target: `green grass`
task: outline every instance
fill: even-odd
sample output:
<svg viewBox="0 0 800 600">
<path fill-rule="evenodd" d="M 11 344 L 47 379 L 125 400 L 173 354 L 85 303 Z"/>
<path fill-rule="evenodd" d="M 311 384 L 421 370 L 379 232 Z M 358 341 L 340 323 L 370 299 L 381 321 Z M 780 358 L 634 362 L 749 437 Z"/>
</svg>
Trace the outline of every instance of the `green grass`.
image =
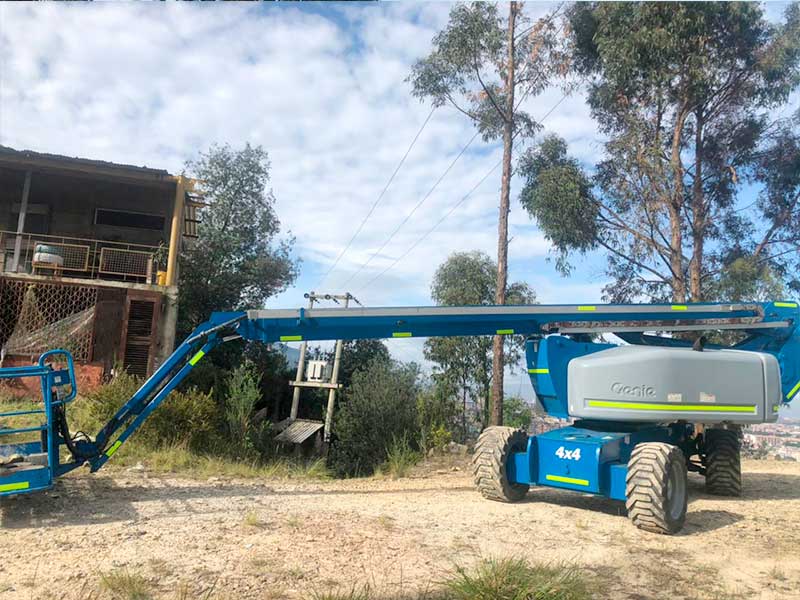
<svg viewBox="0 0 800 600">
<path fill-rule="evenodd" d="M 483 560 L 471 569 L 458 567 L 453 573 L 438 585 L 425 592 L 409 593 L 396 592 L 392 593 L 383 592 L 368 585 L 315 593 L 312 600 L 587 600 L 591 598 L 588 581 L 582 572 L 573 566 L 561 564 L 530 563 L 522 559 L 512 558 Z"/>
<path fill-rule="evenodd" d="M 382 470 L 395 479 L 406 477 L 410 471 L 421 459 L 421 455 L 411 447 L 407 437 L 405 436 L 399 438 L 394 438 L 387 449 L 387 460 Z"/>
<path fill-rule="evenodd" d="M 458 568 L 455 574 L 444 583 L 445 592 L 444 597 L 448 600 L 582 600 L 590 598 L 587 583 L 576 568 L 568 565 L 548 564 L 530 564 L 520 558 L 486 559 L 471 570 Z"/>
<path fill-rule="evenodd" d="M 145 577 L 137 573 L 124 569 L 111 571 L 100 575 L 100 587 L 116 600 L 149 600 L 153 597 L 151 586 Z"/>
<path fill-rule="evenodd" d="M 283 479 L 310 479 L 321 480 L 331 478 L 324 460 L 302 461 L 287 459 L 277 459 L 266 462 L 245 462 L 221 456 L 207 455 L 194 452 L 179 444 L 153 449 L 136 443 L 134 436 L 130 441 L 122 446 L 109 465 L 125 468 L 141 463 L 149 472 L 174 474 L 194 478 L 221 477 Z"/>
</svg>

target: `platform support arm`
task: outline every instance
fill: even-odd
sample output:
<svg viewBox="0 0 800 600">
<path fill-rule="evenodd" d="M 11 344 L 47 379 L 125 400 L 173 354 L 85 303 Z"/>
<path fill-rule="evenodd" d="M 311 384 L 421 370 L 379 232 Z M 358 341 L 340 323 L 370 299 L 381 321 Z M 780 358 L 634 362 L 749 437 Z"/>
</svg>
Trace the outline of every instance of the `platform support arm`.
<svg viewBox="0 0 800 600">
<path fill-rule="evenodd" d="M 93 472 L 102 467 L 119 448 L 142 424 L 145 420 L 189 374 L 204 356 L 217 346 L 238 336 L 230 338 L 220 336 L 221 330 L 235 326 L 247 316 L 242 313 L 218 313 L 215 319 L 199 326 L 164 362 L 102 428 L 98 433 L 92 446 L 92 451 L 87 453 L 86 459 L 90 464 Z M 122 433 L 110 444 L 111 440 L 119 429 L 123 429 Z"/>
</svg>

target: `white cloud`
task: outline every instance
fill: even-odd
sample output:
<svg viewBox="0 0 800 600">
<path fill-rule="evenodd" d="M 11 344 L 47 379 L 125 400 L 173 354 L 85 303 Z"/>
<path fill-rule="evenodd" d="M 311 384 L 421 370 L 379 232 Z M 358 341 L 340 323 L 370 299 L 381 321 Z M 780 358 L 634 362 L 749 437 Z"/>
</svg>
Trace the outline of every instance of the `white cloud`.
<svg viewBox="0 0 800 600">
<path fill-rule="evenodd" d="M 0 5 L 0 145 L 179 170 L 187 159 L 216 142 L 262 144 L 272 155 L 272 181 L 281 222 L 296 236 L 296 254 L 304 260 L 299 285 L 270 302 L 270 306 L 303 304 L 302 293 L 315 286 L 357 228 L 431 108 L 411 97 L 406 78 L 412 63 L 429 49 L 433 34 L 447 22 L 448 4 L 391 3 L 365 6 L 231 5 Z M 483 177 L 501 155 L 497 145 L 486 146 L 478 139 L 386 248 L 350 284 L 368 304 L 429 303 L 428 286 L 435 268 L 453 251 L 480 249 L 494 257 L 500 173 L 498 169 L 414 250 L 368 289 L 359 289 L 409 249 Z M 436 181 L 475 131 L 463 116 L 450 108 L 437 109 L 385 198 L 327 282 L 326 289 L 335 289 L 368 259 Z M 530 280 L 543 301 L 597 300 L 601 284 L 585 286 L 561 281 L 545 258 L 549 246 L 516 202 L 511 212 L 511 278 Z M 544 124 L 564 136 L 580 159 L 592 162 L 599 151 L 597 130 L 580 93 L 562 101 Z M 533 115 L 539 118 L 562 98 L 555 88 L 524 103 Z"/>
</svg>

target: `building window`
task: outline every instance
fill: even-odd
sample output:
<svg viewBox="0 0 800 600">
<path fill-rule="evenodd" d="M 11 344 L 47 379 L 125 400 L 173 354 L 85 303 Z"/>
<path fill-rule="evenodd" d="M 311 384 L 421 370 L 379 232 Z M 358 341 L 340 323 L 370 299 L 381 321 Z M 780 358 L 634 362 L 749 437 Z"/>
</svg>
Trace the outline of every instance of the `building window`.
<svg viewBox="0 0 800 600">
<path fill-rule="evenodd" d="M 118 227 L 123 227 L 163 231 L 165 224 L 165 217 L 160 215 L 144 213 L 98 208 L 95 213 L 95 224 Z"/>
<path fill-rule="evenodd" d="M 41 234 L 47 234 L 49 231 L 49 206 L 44 204 L 28 204 L 26 211 L 24 227 L 24 233 Z M 12 232 L 16 232 L 18 225 L 19 214 L 22 206 L 18 203 L 14 203 L 10 215 L 7 230 Z"/>
</svg>

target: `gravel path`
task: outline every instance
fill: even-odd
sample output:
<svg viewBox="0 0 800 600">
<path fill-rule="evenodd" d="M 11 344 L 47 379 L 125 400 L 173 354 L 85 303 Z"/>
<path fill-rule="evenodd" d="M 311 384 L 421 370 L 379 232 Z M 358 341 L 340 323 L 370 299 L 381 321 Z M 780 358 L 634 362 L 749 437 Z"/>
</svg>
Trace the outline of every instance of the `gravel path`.
<svg viewBox="0 0 800 600">
<path fill-rule="evenodd" d="M 387 597 L 429 587 L 458 565 L 467 566 L 482 557 L 510 555 L 551 562 L 565 561 L 577 564 L 603 584 L 598 598 L 800 598 L 800 463 L 755 461 L 745 463 L 745 495 L 732 500 L 704 495 L 700 476 L 690 475 L 691 500 L 685 530 L 672 538 L 638 531 L 627 522 L 621 502 L 545 488 L 533 489 L 522 503 L 510 505 L 485 501 L 474 491 L 465 466 L 421 469 L 411 478 L 396 481 L 381 479 L 317 482 L 224 480 L 214 478 L 200 481 L 123 470 L 103 475 L 78 474 L 63 479 L 51 493 L 8 500 L 2 504 L 0 599 L 105 597 L 98 586 L 100 574 L 115 570 L 147 578 L 157 598 L 201 597 L 205 591 L 210 598 L 304 598 L 317 591 L 368 583 Z"/>
</svg>

